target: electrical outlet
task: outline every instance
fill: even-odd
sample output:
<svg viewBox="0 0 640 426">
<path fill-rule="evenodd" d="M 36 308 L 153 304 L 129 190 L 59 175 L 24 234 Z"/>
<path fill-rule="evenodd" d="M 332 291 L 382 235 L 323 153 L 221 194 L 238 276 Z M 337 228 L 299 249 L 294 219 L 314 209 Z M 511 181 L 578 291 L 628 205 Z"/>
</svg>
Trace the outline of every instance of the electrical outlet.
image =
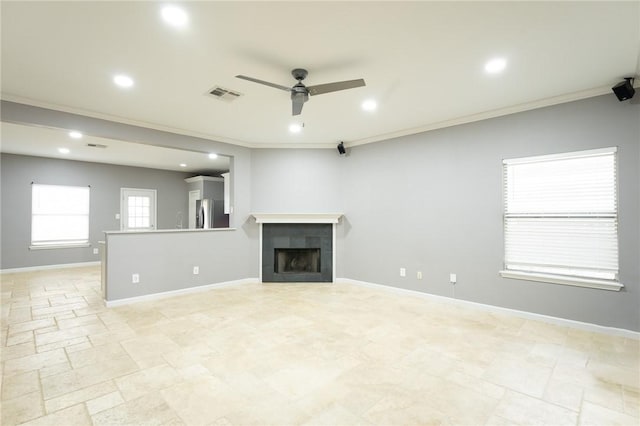
<svg viewBox="0 0 640 426">
<path fill-rule="evenodd" d="M 454 273 L 450 273 L 450 283 L 452 284 L 456 284 L 457 280 L 457 275 Z"/>
<path fill-rule="evenodd" d="M 406 268 L 400 268 L 400 276 L 402 277 L 406 277 Z"/>
<path fill-rule="evenodd" d="M 198 275 L 199 273 L 199 266 L 194 266 L 193 269 L 193 273 L 194 275 Z"/>
<path fill-rule="evenodd" d="M 95 255 L 99 254 L 99 249 L 97 248 L 93 248 L 93 254 Z"/>
<path fill-rule="evenodd" d="M 132 274 L 132 283 L 134 283 L 135 284 L 140 282 L 140 278 L 139 274 L 135 273 L 136 274 Z"/>
<path fill-rule="evenodd" d="M 417 271 L 417 279 L 420 280 L 423 278 L 422 272 L 421 271 Z"/>
</svg>

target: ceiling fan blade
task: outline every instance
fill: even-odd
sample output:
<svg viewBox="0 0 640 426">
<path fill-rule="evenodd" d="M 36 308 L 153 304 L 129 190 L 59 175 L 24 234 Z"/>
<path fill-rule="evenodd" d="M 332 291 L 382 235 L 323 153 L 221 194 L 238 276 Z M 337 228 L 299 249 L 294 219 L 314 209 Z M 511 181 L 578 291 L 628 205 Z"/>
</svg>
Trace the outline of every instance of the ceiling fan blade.
<svg viewBox="0 0 640 426">
<path fill-rule="evenodd" d="M 315 95 L 333 92 L 343 90 L 365 86 L 365 82 L 363 78 L 354 80 L 345 81 L 323 84 L 312 86 L 307 87 L 310 95 Z"/>
<path fill-rule="evenodd" d="M 242 75 L 236 75 L 236 78 L 238 78 L 253 82 L 264 85 L 283 90 L 289 92 L 291 92 L 291 88 L 273 83 L 272 83 L 254 78 Z"/>
</svg>

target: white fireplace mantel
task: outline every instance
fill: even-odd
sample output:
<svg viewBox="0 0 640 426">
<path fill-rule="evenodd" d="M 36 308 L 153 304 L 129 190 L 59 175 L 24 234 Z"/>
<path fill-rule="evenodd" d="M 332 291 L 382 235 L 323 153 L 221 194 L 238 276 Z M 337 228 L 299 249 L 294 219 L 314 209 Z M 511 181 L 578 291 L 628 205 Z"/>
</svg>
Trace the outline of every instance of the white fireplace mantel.
<svg viewBox="0 0 640 426">
<path fill-rule="evenodd" d="M 285 223 L 289 224 L 294 223 L 306 223 L 304 224 L 316 223 L 337 224 L 343 215 L 342 213 L 262 213 L 252 213 L 251 215 L 253 216 L 258 224 L 269 223 Z"/>
</svg>

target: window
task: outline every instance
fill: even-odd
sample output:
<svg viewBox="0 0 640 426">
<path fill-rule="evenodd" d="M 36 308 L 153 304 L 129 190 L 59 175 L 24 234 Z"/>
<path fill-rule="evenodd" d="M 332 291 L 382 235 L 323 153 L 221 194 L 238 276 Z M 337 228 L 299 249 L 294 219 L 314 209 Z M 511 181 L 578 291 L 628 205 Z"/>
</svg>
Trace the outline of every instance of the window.
<svg viewBox="0 0 640 426">
<path fill-rule="evenodd" d="M 82 245 L 89 245 L 89 213 L 90 187 L 84 187 L 32 184 L 32 211 L 31 248 L 51 248 Z"/>
<path fill-rule="evenodd" d="M 617 196 L 616 177 L 616 147 L 570 153 L 508 160 L 503 160 L 504 188 L 504 226 L 505 248 L 504 270 L 500 274 L 506 277 L 618 290 L 623 286 L 618 282 Z"/>
<path fill-rule="evenodd" d="M 127 199 L 127 208 L 128 212 L 127 219 L 127 228 L 149 228 L 150 224 L 150 202 L 149 197 L 139 196 L 129 196 Z"/>
<path fill-rule="evenodd" d="M 121 229 L 129 231 L 138 231 L 151 230 L 155 229 L 156 215 L 156 190 L 144 189 L 121 188 Z"/>
</svg>

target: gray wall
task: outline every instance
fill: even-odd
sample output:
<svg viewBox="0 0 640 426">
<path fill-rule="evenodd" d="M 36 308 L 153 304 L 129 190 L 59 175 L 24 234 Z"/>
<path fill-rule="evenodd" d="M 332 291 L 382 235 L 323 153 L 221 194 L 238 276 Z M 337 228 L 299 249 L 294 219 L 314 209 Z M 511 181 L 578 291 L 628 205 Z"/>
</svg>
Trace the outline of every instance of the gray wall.
<svg viewBox="0 0 640 426">
<path fill-rule="evenodd" d="M 344 168 L 344 211 L 348 221 L 344 239 L 344 253 L 340 259 L 345 277 L 493 305 L 632 330 L 640 330 L 639 174 L 640 105 L 618 102 L 614 95 L 603 96 L 353 148 Z M 597 148 L 618 145 L 620 280 L 627 287 L 617 292 L 500 278 L 503 258 L 502 197 L 502 159 Z M 455 287 L 449 283 L 449 273 L 457 273 L 458 283 Z M 407 278 L 399 277 L 399 267 L 407 267 Z M 416 279 L 416 271 L 423 271 L 423 280 Z"/>
<path fill-rule="evenodd" d="M 188 198 L 187 185 L 183 178 L 191 176 L 186 173 L 142 168 L 7 154 L 1 154 L 2 230 L 2 250 L 1 269 L 82 262 L 99 260 L 99 256 L 92 253 L 94 247 L 98 247 L 97 241 L 104 240 L 103 231 L 120 230 L 120 221 L 115 219 L 115 214 L 120 212 L 120 187 L 157 189 L 157 229 L 176 229 L 181 221 L 182 227 L 187 228 L 187 202 Z M 31 182 L 42 184 L 49 184 L 79 186 L 90 186 L 90 242 L 92 247 L 43 250 L 29 250 L 31 230 Z"/>
<path fill-rule="evenodd" d="M 342 190 L 343 186 L 342 171 L 345 159 L 338 154 L 337 150 L 317 149 L 255 149 L 252 156 L 251 207 L 253 212 L 270 213 L 340 213 L 343 209 Z"/>
<path fill-rule="evenodd" d="M 107 300 L 115 300 L 183 289 L 193 287 L 256 277 L 257 275 L 248 275 L 252 268 L 249 262 L 258 260 L 247 257 L 245 241 L 237 236 L 242 232 L 238 230 L 209 230 L 180 232 L 107 234 Z M 139 274 L 140 282 L 136 284 L 131 283 L 133 273 Z M 194 265 L 199 267 L 199 275 L 192 274 Z"/>
</svg>

